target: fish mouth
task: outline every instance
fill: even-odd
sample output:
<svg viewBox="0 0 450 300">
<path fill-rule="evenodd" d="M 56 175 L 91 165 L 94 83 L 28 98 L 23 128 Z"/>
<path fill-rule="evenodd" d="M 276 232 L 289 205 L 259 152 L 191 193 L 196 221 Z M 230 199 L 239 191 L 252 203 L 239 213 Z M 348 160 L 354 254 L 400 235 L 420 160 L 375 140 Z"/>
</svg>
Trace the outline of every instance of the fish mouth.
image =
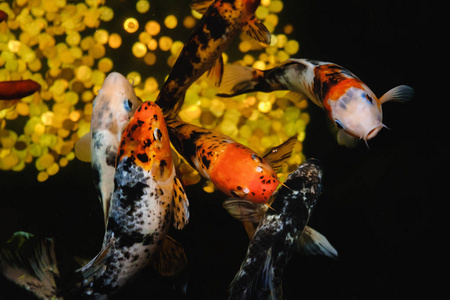
<svg viewBox="0 0 450 300">
<path fill-rule="evenodd" d="M 377 126 L 372 129 L 365 135 L 364 140 L 366 140 L 366 141 L 370 139 L 371 139 L 377 135 L 380 130 L 385 126 L 381 124 L 382 125 Z"/>
</svg>

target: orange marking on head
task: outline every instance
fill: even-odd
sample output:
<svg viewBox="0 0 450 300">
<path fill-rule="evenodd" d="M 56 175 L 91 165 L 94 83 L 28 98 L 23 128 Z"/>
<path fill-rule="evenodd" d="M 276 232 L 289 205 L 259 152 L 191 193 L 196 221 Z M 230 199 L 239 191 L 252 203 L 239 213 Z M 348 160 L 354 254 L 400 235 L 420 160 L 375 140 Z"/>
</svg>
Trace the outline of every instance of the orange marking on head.
<svg viewBox="0 0 450 300">
<path fill-rule="evenodd" d="M 124 157 L 135 157 L 135 164 L 148 171 L 152 170 L 154 178 L 163 180 L 171 174 L 173 165 L 169 137 L 165 121 L 161 110 L 154 102 L 144 102 L 136 111 L 124 131 L 119 151 L 119 161 Z"/>
</svg>

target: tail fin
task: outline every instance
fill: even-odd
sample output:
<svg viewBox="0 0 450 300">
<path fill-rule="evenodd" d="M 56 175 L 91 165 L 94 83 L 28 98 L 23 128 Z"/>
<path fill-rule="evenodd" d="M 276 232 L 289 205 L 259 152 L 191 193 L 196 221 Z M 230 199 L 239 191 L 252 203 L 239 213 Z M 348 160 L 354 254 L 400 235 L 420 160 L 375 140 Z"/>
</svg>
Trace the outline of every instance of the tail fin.
<svg viewBox="0 0 450 300">
<path fill-rule="evenodd" d="M 0 272 L 7 278 L 13 282 L 31 292 L 41 299 L 58 299 L 56 281 L 59 276 L 54 248 L 54 243 L 53 239 L 42 239 L 34 238 L 33 235 L 21 232 L 16 232 L 8 242 L 0 248 Z"/>
<path fill-rule="evenodd" d="M 255 88 L 258 82 L 258 80 L 254 73 L 256 71 L 263 72 L 247 66 L 233 65 L 225 65 L 221 84 L 218 89 L 219 93 L 217 95 L 221 97 L 231 97 L 250 92 L 256 91 Z"/>
</svg>

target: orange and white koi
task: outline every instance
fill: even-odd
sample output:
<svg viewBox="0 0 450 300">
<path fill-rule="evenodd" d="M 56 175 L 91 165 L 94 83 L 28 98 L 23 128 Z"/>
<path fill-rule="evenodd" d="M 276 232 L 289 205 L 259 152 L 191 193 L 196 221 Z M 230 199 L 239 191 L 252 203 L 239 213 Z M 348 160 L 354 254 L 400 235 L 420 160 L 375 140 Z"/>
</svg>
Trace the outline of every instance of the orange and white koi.
<svg viewBox="0 0 450 300">
<path fill-rule="evenodd" d="M 55 243 L 53 239 L 34 239 L 32 244 L 26 243 L 27 250 L 34 249 L 30 256 L 24 257 L 13 250 L 0 248 L 0 272 L 15 283 L 25 288 L 42 299 L 62 299 L 62 296 L 71 298 L 107 299 L 122 287 L 141 270 L 152 262 L 161 275 L 169 276 L 179 272 L 186 266 L 186 257 L 183 248 L 167 235 L 171 223 L 176 229 L 181 229 L 189 222 L 189 204 L 182 185 L 175 175 L 168 132 L 161 110 L 152 102 L 145 102 L 137 110 L 124 131 L 118 152 L 116 171 L 114 177 L 114 189 L 109 217 L 101 251 L 88 263 L 73 274 L 67 273 L 73 286 L 58 286 L 59 282 L 67 279 L 59 273 L 55 250 Z"/>
<path fill-rule="evenodd" d="M 289 59 L 279 66 L 268 70 L 261 70 L 243 66 L 232 65 L 226 68 L 222 89 L 229 90 L 229 92 L 218 96 L 229 97 L 255 91 L 270 92 L 276 90 L 290 90 L 304 98 L 308 98 L 317 105 L 327 111 L 330 118 L 340 130 L 338 134 L 338 143 L 350 145 L 360 138 L 366 142 L 377 134 L 385 126 L 382 122 L 382 104 L 391 101 L 405 102 L 413 97 L 413 89 L 405 85 L 401 85 L 390 90 L 378 99 L 367 85 L 347 69 L 333 63 L 304 59 Z"/>
<path fill-rule="evenodd" d="M 133 114 L 142 102 L 136 95 L 132 86 L 128 80 L 122 75 L 116 72 L 111 72 L 105 79 L 102 86 L 94 100 L 91 119 L 91 125 L 90 132 L 81 138 L 75 145 L 75 151 L 77 158 L 83 161 L 91 161 L 94 179 L 94 183 L 97 189 L 102 206 L 105 220 L 105 224 L 108 219 L 108 215 L 110 203 L 114 187 L 114 176 L 117 153 L 123 130 L 128 123 Z"/>
<path fill-rule="evenodd" d="M 233 39 L 242 31 L 261 42 L 266 44 L 270 44 L 270 34 L 266 27 L 255 18 L 255 12 L 260 3 L 260 0 L 197 0 L 192 2 L 192 7 L 202 13 L 204 13 L 196 29 L 187 40 L 167 79 L 162 87 L 159 95 L 155 102 L 160 106 L 164 113 L 172 118 L 177 115 L 183 103 L 186 89 L 208 70 L 216 78 L 219 84 L 223 71 L 223 64 L 222 53 L 228 46 Z"/>
<path fill-rule="evenodd" d="M 252 150 L 221 133 L 205 129 L 182 121 L 170 120 L 168 126 L 171 141 L 176 150 L 204 177 L 212 182 L 222 192 L 235 198 L 243 199 L 257 203 L 266 203 L 280 183 L 274 170 L 280 167 L 286 159 L 290 156 L 297 137 L 291 138 L 281 145 L 269 151 L 267 155 L 262 157 Z"/>
<path fill-rule="evenodd" d="M 118 152 L 116 172 L 114 178 L 114 190 L 108 224 L 103 243 L 103 249 L 97 257 L 80 270 L 85 277 L 83 284 L 84 293 L 99 298 L 107 297 L 121 287 L 148 264 L 155 253 L 167 239 L 166 235 L 172 222 L 176 229 L 181 229 L 187 224 L 189 219 L 188 200 L 181 183 L 175 175 L 175 169 L 173 163 L 168 131 L 161 111 L 157 105 L 152 102 L 144 102 L 137 110 L 124 131 Z"/>
</svg>

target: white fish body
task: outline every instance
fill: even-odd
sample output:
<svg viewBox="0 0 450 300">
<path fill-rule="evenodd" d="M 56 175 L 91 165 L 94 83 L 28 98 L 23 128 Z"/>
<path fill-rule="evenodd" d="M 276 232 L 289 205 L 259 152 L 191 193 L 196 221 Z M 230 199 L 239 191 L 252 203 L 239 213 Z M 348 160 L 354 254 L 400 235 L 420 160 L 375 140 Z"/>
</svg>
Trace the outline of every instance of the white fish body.
<svg viewBox="0 0 450 300">
<path fill-rule="evenodd" d="M 369 87 L 351 72 L 337 64 L 306 59 L 289 59 L 277 67 L 265 71 L 243 66 L 232 65 L 225 67 L 223 82 L 220 96 L 228 97 L 255 91 L 269 92 L 277 90 L 291 90 L 295 96 L 296 100 L 308 98 L 317 105 L 326 110 L 330 118 L 340 130 L 338 134 L 338 143 L 350 146 L 358 139 L 366 141 L 376 136 L 379 131 L 385 126 L 382 122 L 382 104 L 389 101 L 397 101 L 404 102 L 413 97 L 413 89 L 404 84 L 392 89 L 379 98 L 371 91 Z"/>
<path fill-rule="evenodd" d="M 116 157 L 123 130 L 128 123 L 132 115 L 142 102 L 136 95 L 132 86 L 124 76 L 116 72 L 112 72 L 106 78 L 99 92 L 94 101 L 91 119 L 91 131 L 77 142 L 75 152 L 78 158 L 83 161 L 90 161 L 92 166 L 95 185 L 99 193 L 99 199 L 102 205 L 106 224 L 108 217 L 110 203 L 112 194 L 114 187 L 113 183 L 114 178 Z"/>
</svg>

